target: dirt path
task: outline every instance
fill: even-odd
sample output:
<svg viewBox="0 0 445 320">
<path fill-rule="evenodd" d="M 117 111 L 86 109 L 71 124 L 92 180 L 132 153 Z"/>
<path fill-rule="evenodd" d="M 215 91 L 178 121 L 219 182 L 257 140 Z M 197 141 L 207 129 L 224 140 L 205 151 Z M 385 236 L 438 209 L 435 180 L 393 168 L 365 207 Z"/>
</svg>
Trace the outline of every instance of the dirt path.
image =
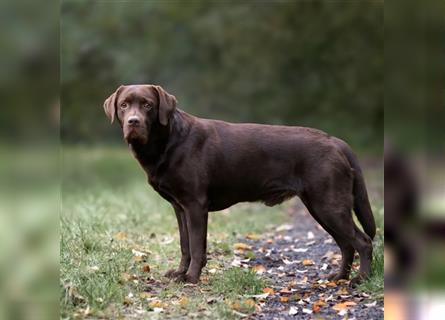
<svg viewBox="0 0 445 320">
<path fill-rule="evenodd" d="M 255 253 L 255 257 L 248 262 L 240 251 L 233 263 L 254 268 L 270 281 L 270 294 L 262 300 L 261 309 L 247 318 L 252 319 L 375 319 L 383 319 L 383 302 L 381 298 L 377 301 L 367 294 L 350 288 L 348 283 L 336 283 L 325 280 L 332 271 L 336 271 L 341 260 L 339 249 L 332 239 L 313 219 L 302 206 L 296 204 L 296 210 L 292 213 L 294 224 L 280 226 L 273 232 L 267 234 L 259 240 L 242 240 L 252 246 L 251 250 Z M 358 267 L 355 263 L 353 268 Z"/>
</svg>

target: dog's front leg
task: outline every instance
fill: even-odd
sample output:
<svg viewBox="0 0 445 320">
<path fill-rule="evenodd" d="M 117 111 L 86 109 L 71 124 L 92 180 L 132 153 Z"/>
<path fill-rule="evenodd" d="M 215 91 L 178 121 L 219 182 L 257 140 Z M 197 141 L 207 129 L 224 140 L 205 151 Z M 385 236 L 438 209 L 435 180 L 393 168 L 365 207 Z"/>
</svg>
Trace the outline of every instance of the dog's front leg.
<svg viewBox="0 0 445 320">
<path fill-rule="evenodd" d="M 202 268 L 205 266 L 207 260 L 206 258 L 207 236 L 208 211 L 206 207 L 197 203 L 193 203 L 185 206 L 185 216 L 187 224 L 187 228 L 189 237 L 189 242 L 191 261 L 188 270 L 183 279 L 177 279 L 192 283 L 198 283 Z"/>
<path fill-rule="evenodd" d="M 174 278 L 184 276 L 188 269 L 191 259 L 189 247 L 189 239 L 185 214 L 184 210 L 180 206 L 176 204 L 172 204 L 174 208 L 178 224 L 179 232 L 180 236 L 181 256 L 181 260 L 178 269 L 171 269 L 166 272 L 165 276 L 170 278 Z"/>
</svg>

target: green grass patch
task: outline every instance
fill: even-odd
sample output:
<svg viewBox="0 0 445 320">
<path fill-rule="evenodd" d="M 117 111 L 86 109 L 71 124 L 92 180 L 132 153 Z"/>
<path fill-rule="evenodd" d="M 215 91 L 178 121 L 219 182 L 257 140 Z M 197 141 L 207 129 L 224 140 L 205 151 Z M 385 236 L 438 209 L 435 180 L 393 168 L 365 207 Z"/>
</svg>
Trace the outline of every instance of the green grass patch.
<svg viewBox="0 0 445 320">
<path fill-rule="evenodd" d="M 262 293 L 262 289 L 267 286 L 265 281 L 257 276 L 257 274 L 253 271 L 240 268 L 232 268 L 225 270 L 219 274 L 215 275 L 211 283 L 211 287 L 214 292 L 226 296 L 234 296 L 253 295 Z"/>
</svg>

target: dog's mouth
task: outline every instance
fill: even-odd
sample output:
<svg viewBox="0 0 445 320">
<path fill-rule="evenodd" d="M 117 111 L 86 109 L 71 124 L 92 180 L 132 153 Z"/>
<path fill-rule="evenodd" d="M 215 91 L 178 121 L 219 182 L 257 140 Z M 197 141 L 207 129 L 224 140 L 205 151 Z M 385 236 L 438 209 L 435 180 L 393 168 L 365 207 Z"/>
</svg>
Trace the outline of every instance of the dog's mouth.
<svg viewBox="0 0 445 320">
<path fill-rule="evenodd" d="M 144 144 L 148 142 L 148 133 L 145 127 L 137 126 L 138 127 L 130 126 L 126 126 L 123 131 L 124 135 L 124 139 L 129 143 L 139 143 Z"/>
</svg>

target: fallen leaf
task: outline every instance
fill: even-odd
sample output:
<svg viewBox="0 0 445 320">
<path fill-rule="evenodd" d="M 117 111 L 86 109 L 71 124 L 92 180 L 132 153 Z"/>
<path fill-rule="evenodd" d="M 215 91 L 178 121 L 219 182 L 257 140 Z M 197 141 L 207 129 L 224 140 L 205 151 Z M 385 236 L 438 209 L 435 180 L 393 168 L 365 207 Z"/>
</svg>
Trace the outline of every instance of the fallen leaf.
<svg viewBox="0 0 445 320">
<path fill-rule="evenodd" d="M 115 234 L 114 237 L 115 239 L 120 241 L 127 240 L 128 236 L 127 235 L 125 232 L 119 232 Z"/>
<path fill-rule="evenodd" d="M 248 295 L 245 297 L 250 297 L 252 298 L 259 299 L 259 300 L 267 298 L 269 295 L 269 293 L 264 293 L 262 294 L 252 295 Z"/>
<path fill-rule="evenodd" d="M 280 301 L 283 302 L 288 302 L 289 301 L 289 297 L 285 296 L 281 296 L 283 297 L 280 297 Z"/>
<path fill-rule="evenodd" d="M 289 224 L 285 224 L 278 226 L 276 229 L 277 232 L 292 230 L 293 229 L 293 225 Z"/>
<path fill-rule="evenodd" d="M 189 299 L 186 297 L 182 297 L 179 301 L 180 306 L 183 307 L 187 306 L 189 302 Z"/>
<path fill-rule="evenodd" d="M 132 301 L 131 297 L 125 297 L 123 303 L 124 305 L 128 306 L 132 304 L 133 304 L 133 299 Z"/>
<path fill-rule="evenodd" d="M 289 315 L 294 315 L 298 314 L 298 308 L 293 306 L 291 306 L 291 308 L 289 310 Z"/>
<path fill-rule="evenodd" d="M 309 239 L 313 239 L 314 237 L 314 236 L 313 232 L 309 231 L 307 234 L 307 238 Z"/>
<path fill-rule="evenodd" d="M 164 245 L 172 243 L 174 240 L 174 238 L 169 236 L 164 236 L 160 242 L 158 242 L 162 245 Z"/>
<path fill-rule="evenodd" d="M 337 311 L 340 311 L 346 309 L 351 306 L 356 305 L 356 303 L 352 301 L 348 301 L 344 302 L 335 304 L 335 305 L 331 308 Z"/>
<path fill-rule="evenodd" d="M 374 302 L 367 304 L 364 305 L 367 307 L 372 307 L 376 306 L 377 302 L 378 301 L 374 301 Z"/>
<path fill-rule="evenodd" d="M 337 285 L 338 284 L 334 281 L 329 281 L 331 282 L 326 283 L 326 286 L 331 287 L 336 287 Z"/>
<path fill-rule="evenodd" d="M 241 261 L 240 259 L 235 257 L 233 261 L 231 262 L 231 266 L 238 267 L 242 266 L 241 265 Z"/>
<path fill-rule="evenodd" d="M 150 266 L 147 264 L 145 264 L 142 269 L 143 272 L 148 273 L 150 272 Z"/>
<path fill-rule="evenodd" d="M 336 293 L 336 294 L 341 295 L 349 295 L 349 293 L 347 289 L 348 288 L 342 287 L 344 288 L 340 288 Z"/>
<path fill-rule="evenodd" d="M 149 306 L 154 309 L 155 308 L 162 308 L 163 306 L 163 302 L 159 300 L 156 300 L 151 302 L 150 301 Z"/>
<path fill-rule="evenodd" d="M 256 303 L 255 302 L 253 299 L 248 299 L 244 301 L 244 304 L 250 307 L 254 307 Z"/>
<path fill-rule="evenodd" d="M 262 265 L 256 265 L 252 268 L 257 274 L 261 274 L 260 275 L 267 271 L 266 268 Z"/>
<path fill-rule="evenodd" d="M 304 259 L 306 260 L 302 260 L 304 261 L 302 262 L 304 266 L 310 266 L 314 264 L 314 263 L 313 261 L 309 259 Z"/>
<path fill-rule="evenodd" d="M 281 289 L 280 292 L 281 293 L 289 293 L 292 292 L 288 289 L 290 288 L 285 287 Z"/>
<path fill-rule="evenodd" d="M 251 233 L 252 234 L 247 234 L 246 237 L 246 239 L 255 240 L 259 240 L 261 237 L 259 235 Z"/>
<path fill-rule="evenodd" d="M 148 299 L 152 297 L 152 294 L 148 292 L 141 292 L 139 295 L 141 299 Z"/>
<path fill-rule="evenodd" d="M 235 243 L 234 245 L 234 249 L 237 250 L 250 250 L 251 248 L 251 246 L 245 243 Z"/>
<path fill-rule="evenodd" d="M 297 293 L 291 296 L 292 300 L 299 301 L 297 300 L 301 300 L 302 297 L 300 293 Z"/>
<path fill-rule="evenodd" d="M 303 313 L 310 314 L 312 314 L 313 311 L 309 309 L 304 308 L 302 309 Z"/>
<path fill-rule="evenodd" d="M 128 273 L 122 273 L 121 276 L 121 280 L 125 281 L 126 282 L 130 281 L 131 279 L 132 281 L 132 275 L 131 275 Z"/>
<path fill-rule="evenodd" d="M 263 293 L 267 293 L 271 295 L 274 295 L 275 293 L 273 289 L 268 287 L 263 289 Z"/>
</svg>

